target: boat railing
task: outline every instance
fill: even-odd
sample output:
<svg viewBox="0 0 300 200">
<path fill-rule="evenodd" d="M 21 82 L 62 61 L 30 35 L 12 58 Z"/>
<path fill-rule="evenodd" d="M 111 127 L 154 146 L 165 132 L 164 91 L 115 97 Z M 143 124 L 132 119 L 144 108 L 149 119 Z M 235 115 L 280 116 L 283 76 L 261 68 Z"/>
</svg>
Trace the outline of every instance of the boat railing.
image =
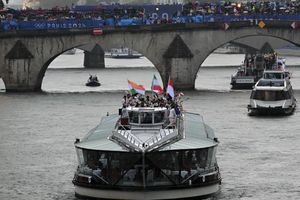
<svg viewBox="0 0 300 200">
<path fill-rule="evenodd" d="M 172 143 L 176 142 L 184 137 L 183 115 L 176 118 L 176 124 L 170 124 L 164 128 L 158 130 L 158 133 L 154 135 L 150 138 L 144 142 L 132 133 L 132 130 L 128 127 L 118 123 L 115 128 L 115 129 L 112 133 L 110 139 L 116 142 L 121 146 L 131 151 L 140 151 L 144 152 L 147 151 L 151 151 L 161 149 L 168 145 L 172 144 Z"/>
<path fill-rule="evenodd" d="M 212 166 L 214 167 L 200 168 L 196 170 L 193 170 L 196 172 L 191 172 L 191 174 L 181 181 L 181 185 L 182 184 L 188 181 L 189 180 L 193 179 L 195 177 L 202 177 L 202 180 L 203 178 L 205 182 L 205 177 L 211 175 L 220 173 L 219 172 L 219 168 L 216 166 Z"/>
<path fill-rule="evenodd" d="M 144 143 L 145 150 L 148 151 L 156 150 L 164 148 L 166 146 L 178 141 L 179 140 L 183 138 L 184 132 L 183 120 L 183 116 L 180 116 L 176 118 L 176 124 L 170 124 L 168 125 L 164 128 L 159 131 L 159 133 L 154 136 L 150 138 L 145 142 Z"/>
<path fill-rule="evenodd" d="M 143 142 L 133 134 L 131 132 L 128 128 L 122 125 L 118 125 L 116 130 L 114 130 L 112 135 L 111 138 L 112 139 L 118 142 L 118 144 L 130 150 L 135 151 L 140 151 L 143 147 Z"/>
</svg>

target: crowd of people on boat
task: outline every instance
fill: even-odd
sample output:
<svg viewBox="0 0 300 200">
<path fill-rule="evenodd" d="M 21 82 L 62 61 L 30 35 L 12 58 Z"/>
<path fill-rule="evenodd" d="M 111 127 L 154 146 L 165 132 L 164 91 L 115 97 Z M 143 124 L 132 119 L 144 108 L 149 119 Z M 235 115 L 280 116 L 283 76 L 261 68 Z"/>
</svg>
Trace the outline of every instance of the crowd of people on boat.
<svg viewBox="0 0 300 200">
<path fill-rule="evenodd" d="M 192 1 L 183 5 L 181 11 L 175 10 L 172 16 L 154 18 L 151 13 L 145 13 L 145 10 L 142 5 L 135 5 L 129 6 L 118 5 L 111 9 L 105 9 L 105 5 L 95 5 L 94 9 L 82 11 L 73 9 L 72 7 L 60 7 L 56 6 L 51 9 L 33 9 L 29 8 L 21 10 L 8 9 L 0 10 L 0 20 L 6 20 L 8 14 L 13 15 L 13 18 L 18 21 L 33 21 L 44 20 L 48 21 L 59 20 L 68 20 L 72 19 L 79 20 L 90 19 L 88 20 L 103 19 L 112 19 L 116 20 L 123 19 L 142 19 L 142 23 L 148 24 L 169 23 L 180 23 L 193 22 L 191 17 L 188 21 L 179 19 L 178 17 L 185 16 L 196 16 L 215 15 L 222 16 L 233 15 L 237 16 L 244 15 L 292 15 L 300 13 L 300 1 L 278 1 L 271 0 L 267 1 L 250 1 L 238 3 L 229 1 L 216 3 L 212 2 L 204 2 Z"/>
<path fill-rule="evenodd" d="M 167 116 L 171 125 L 175 125 L 177 116 L 180 116 L 183 110 L 183 106 L 182 105 L 183 101 L 182 96 L 183 98 L 183 93 L 179 93 L 174 96 L 174 98 L 167 94 L 163 95 L 158 95 L 154 92 L 153 95 L 145 95 L 137 94 L 133 95 L 128 93 L 123 96 L 122 101 L 122 108 L 125 109 L 128 107 L 153 107 L 151 108 L 158 107 L 162 107 L 167 108 Z"/>
<path fill-rule="evenodd" d="M 182 110 L 182 104 L 183 100 L 182 99 L 183 93 L 179 93 L 174 96 L 174 98 L 167 94 L 163 95 L 159 95 L 155 93 L 152 94 L 154 95 L 149 95 L 135 94 L 133 95 L 128 93 L 122 97 L 122 106 L 126 108 L 127 107 L 159 107 L 174 108 Z"/>
<path fill-rule="evenodd" d="M 257 75 L 258 73 L 262 73 L 265 70 L 284 70 L 285 66 L 285 59 L 281 58 L 278 58 L 278 56 L 276 52 L 272 52 L 274 53 L 258 54 L 247 54 L 244 59 L 243 66 L 238 69 L 239 76 L 240 75 L 244 75 L 248 76 Z"/>
</svg>

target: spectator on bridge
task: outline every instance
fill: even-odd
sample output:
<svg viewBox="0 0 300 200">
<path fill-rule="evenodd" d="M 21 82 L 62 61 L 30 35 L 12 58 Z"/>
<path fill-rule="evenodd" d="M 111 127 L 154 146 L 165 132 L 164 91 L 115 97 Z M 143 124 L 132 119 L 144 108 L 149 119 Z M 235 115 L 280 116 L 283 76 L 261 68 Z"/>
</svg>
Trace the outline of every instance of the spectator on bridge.
<svg viewBox="0 0 300 200">
<path fill-rule="evenodd" d="M 32 9 L 28 8 L 23 10 L 17 10 L 9 9 L 1 11 L 0 15 L 2 26 L 5 30 L 18 29 L 18 25 L 17 21 L 46 21 L 69 20 L 103 20 L 103 24 L 108 25 L 113 25 L 120 24 L 121 19 L 129 19 L 125 25 L 148 24 L 184 23 L 199 23 L 204 21 L 243 20 L 247 17 L 246 19 L 258 19 L 255 17 L 260 17 L 264 16 L 268 19 L 279 19 L 284 15 L 291 15 L 291 16 L 300 14 L 300 1 L 287 1 L 281 2 L 273 0 L 268 0 L 266 1 L 250 1 L 238 3 L 229 1 L 216 3 L 207 1 L 205 2 L 191 1 L 183 5 L 182 10 L 174 12 L 173 17 L 161 17 L 163 16 L 155 17 L 150 13 L 146 13 L 142 6 L 132 6 L 116 4 L 111 9 L 109 6 L 95 5 L 95 9 L 85 10 L 76 10 L 75 8 L 63 7 L 54 7 L 51 9 Z M 4 19 L 4 16 L 9 14 L 13 14 L 15 20 Z"/>
</svg>

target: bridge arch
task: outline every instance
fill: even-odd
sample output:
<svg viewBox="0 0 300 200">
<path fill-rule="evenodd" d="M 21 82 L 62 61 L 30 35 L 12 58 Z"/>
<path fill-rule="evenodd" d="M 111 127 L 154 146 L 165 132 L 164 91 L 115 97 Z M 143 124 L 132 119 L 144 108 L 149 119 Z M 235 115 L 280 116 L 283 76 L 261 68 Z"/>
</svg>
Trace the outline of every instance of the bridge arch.
<svg viewBox="0 0 300 200">
<path fill-rule="evenodd" d="M 237 25 L 230 23 L 230 28 L 224 31 L 222 24 L 218 23 L 196 24 L 168 24 L 145 26 L 113 27 L 105 27 L 103 31 L 104 35 L 94 35 L 92 30 L 53 30 L 25 33 L 12 33 L 0 35 L 0 49 L 2 53 L 0 57 L 0 72 L 7 89 L 12 90 L 24 91 L 29 90 L 40 90 L 40 85 L 38 79 L 42 77 L 46 67 L 54 57 L 71 48 L 91 42 L 100 44 L 105 50 L 113 47 L 122 45 L 135 50 L 146 56 L 153 64 L 158 71 L 165 85 L 169 77 L 173 79 L 175 88 L 180 89 L 194 89 L 196 76 L 202 64 L 209 54 L 222 45 L 238 39 L 251 36 L 262 35 L 284 39 L 296 45 L 300 45 L 300 29 L 292 29 L 289 22 L 278 22 L 279 24 L 266 22 L 266 27 L 260 28 L 254 24 L 243 22 L 243 24 L 237 23 Z M 14 59 L 14 55 L 23 55 L 11 53 L 19 40 L 28 50 L 27 56 Z M 183 51 L 182 48 L 189 51 Z"/>
<path fill-rule="evenodd" d="M 71 85 L 71 90 L 78 91 L 91 91 L 107 90 L 111 84 L 107 81 L 114 81 L 113 85 L 118 85 L 119 87 L 115 89 L 122 89 L 127 88 L 127 82 L 126 84 L 127 79 L 135 81 L 138 83 L 145 84 L 146 88 L 150 87 L 152 78 L 154 73 L 159 79 L 159 74 L 158 70 L 154 67 L 144 68 L 144 66 L 153 66 L 153 63 L 145 56 L 140 59 L 132 59 L 127 62 L 123 59 L 105 59 L 105 63 L 111 66 L 116 64 L 118 66 L 124 66 L 125 68 L 121 67 L 120 69 L 115 68 L 112 70 L 108 70 L 97 68 L 93 68 L 79 69 L 83 66 L 84 60 L 84 55 L 83 51 L 88 51 L 94 48 L 96 44 L 91 43 L 89 44 L 84 44 L 84 46 L 79 45 L 75 46 L 78 50 L 79 49 L 75 55 L 63 55 L 62 57 L 58 57 L 64 53 L 57 54 L 52 57 L 45 63 L 41 69 L 39 77 L 39 83 L 38 83 L 43 91 L 57 91 L 61 90 L 68 91 L 68 87 Z M 90 89 L 85 87 L 81 87 L 82 81 L 86 81 L 88 74 L 93 74 L 98 75 L 100 82 L 103 84 L 102 87 Z M 62 74 L 59 74 L 52 70 L 47 72 L 50 66 L 56 66 L 60 65 L 65 62 L 67 66 L 75 66 L 80 68 L 74 69 L 78 72 L 74 73 L 74 70 L 62 71 L 61 70 Z M 62 81 L 60 86 L 56 86 L 50 82 L 54 80 L 59 80 L 64 78 L 63 74 L 69 74 L 73 78 Z M 142 67 L 135 70 L 135 69 L 130 66 L 141 66 L 139 64 L 140 62 Z M 73 59 L 69 65 L 65 59 Z M 116 46 L 111 46 L 114 48 L 119 48 L 123 45 L 118 45 Z M 108 75 L 113 76 L 110 80 L 107 75 Z M 125 83 L 121 86 L 120 82 Z M 144 65 L 142 61 L 146 61 Z M 103 47 L 99 45 L 97 48 L 102 47 Z M 56 57 L 59 59 L 55 61 Z M 135 72 L 133 73 L 126 73 L 128 72 Z M 58 62 L 58 65 L 54 64 Z M 74 81 L 68 81 L 72 79 Z M 118 73 L 116 70 L 118 69 Z"/>
</svg>

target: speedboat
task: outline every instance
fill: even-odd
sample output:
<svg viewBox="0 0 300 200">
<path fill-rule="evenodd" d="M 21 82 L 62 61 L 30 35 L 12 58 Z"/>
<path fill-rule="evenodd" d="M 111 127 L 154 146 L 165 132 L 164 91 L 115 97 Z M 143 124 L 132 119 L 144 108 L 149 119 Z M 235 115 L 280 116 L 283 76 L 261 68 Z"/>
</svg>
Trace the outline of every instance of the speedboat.
<svg viewBox="0 0 300 200">
<path fill-rule="evenodd" d="M 292 87 L 290 80 L 290 73 L 287 71 L 265 71 L 263 77 L 256 84 L 251 94 L 250 100 L 250 104 L 248 105 L 248 109 L 249 115 L 256 115 L 260 114 L 267 115 L 279 114 L 288 115 L 293 113 L 296 107 L 296 99 L 295 99 Z"/>
<path fill-rule="evenodd" d="M 98 76 L 90 76 L 86 84 L 86 86 L 95 87 L 100 86 L 101 85 L 97 77 Z"/>
<path fill-rule="evenodd" d="M 165 107 L 126 107 L 119 110 L 119 114 L 113 114 L 103 117 L 100 123 L 85 136 L 82 140 L 76 139 L 75 144 L 78 160 L 78 166 L 74 176 L 73 183 L 75 186 L 75 195 L 80 198 L 88 198 L 124 200 L 150 200 L 181 199 L 199 197 L 206 197 L 214 195 L 218 193 L 220 189 L 221 179 L 219 169 L 216 158 L 216 152 L 219 141 L 215 136 L 213 131 L 208 125 L 204 123 L 202 116 L 196 113 L 184 112 L 176 116 L 175 120 L 170 120 L 168 117 L 169 110 Z"/>
</svg>

